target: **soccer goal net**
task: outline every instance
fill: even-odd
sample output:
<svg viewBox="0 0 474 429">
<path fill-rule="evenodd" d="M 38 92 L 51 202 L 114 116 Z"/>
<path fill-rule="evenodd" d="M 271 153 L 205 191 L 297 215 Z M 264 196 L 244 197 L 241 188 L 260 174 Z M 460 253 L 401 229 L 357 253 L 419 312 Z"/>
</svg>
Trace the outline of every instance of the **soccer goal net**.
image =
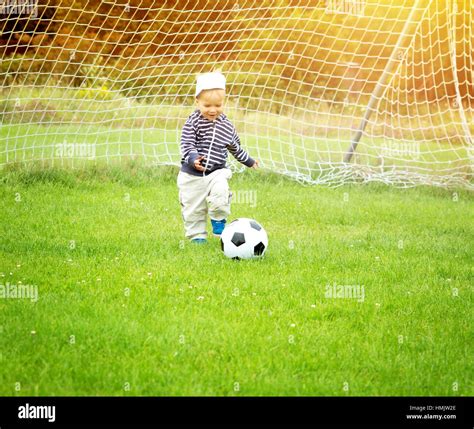
<svg viewBox="0 0 474 429">
<path fill-rule="evenodd" d="M 244 146 L 264 169 L 284 174 L 305 183 L 336 185 L 353 182 L 377 181 L 404 187 L 422 184 L 473 188 L 474 148 L 474 56 L 473 7 L 470 0 L 180 0 L 67 1 L 63 0 L 12 0 L 0 2 L 1 55 L 0 86 L 1 133 L 0 138 L 0 166 L 31 162 L 77 168 L 89 163 L 122 163 L 133 159 L 146 164 L 180 164 L 179 139 L 182 125 L 195 108 L 193 96 L 196 74 L 220 69 L 226 76 L 228 85 L 225 112 L 234 123 Z M 242 170 L 243 166 L 230 159 L 231 168 Z"/>
</svg>

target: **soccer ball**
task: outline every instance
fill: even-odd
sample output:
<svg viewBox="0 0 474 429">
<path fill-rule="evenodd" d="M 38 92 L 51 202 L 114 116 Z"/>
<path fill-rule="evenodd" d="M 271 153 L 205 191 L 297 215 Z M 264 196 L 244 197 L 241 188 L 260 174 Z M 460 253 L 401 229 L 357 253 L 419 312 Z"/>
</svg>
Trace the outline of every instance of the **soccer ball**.
<svg viewBox="0 0 474 429">
<path fill-rule="evenodd" d="M 221 235 L 221 247 L 224 253 L 228 258 L 237 259 L 252 259 L 262 257 L 266 252 L 268 245 L 268 239 L 267 234 L 263 227 L 255 220 L 247 218 L 239 218 L 228 224 L 224 229 Z"/>
</svg>

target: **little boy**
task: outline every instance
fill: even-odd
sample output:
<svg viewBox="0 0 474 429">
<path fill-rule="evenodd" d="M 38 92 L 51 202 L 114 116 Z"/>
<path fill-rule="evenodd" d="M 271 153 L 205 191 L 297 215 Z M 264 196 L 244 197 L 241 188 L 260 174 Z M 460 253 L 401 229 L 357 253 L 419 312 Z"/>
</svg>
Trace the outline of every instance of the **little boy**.
<svg viewBox="0 0 474 429">
<path fill-rule="evenodd" d="M 185 229 L 185 236 L 196 243 L 206 243 L 207 235 L 207 213 L 210 217 L 214 236 L 220 236 L 225 226 L 226 219 L 230 213 L 230 206 L 231 194 L 229 190 L 228 181 L 232 175 L 231 170 L 225 166 L 228 150 L 237 160 L 248 167 L 257 168 L 260 162 L 251 158 L 240 146 L 240 140 L 233 125 L 223 113 L 225 97 L 225 77 L 219 72 L 200 74 L 197 79 L 196 90 L 196 101 L 197 109 L 188 118 L 182 130 L 181 143 L 181 169 L 178 175 L 177 183 L 179 190 L 179 197 Z"/>
</svg>

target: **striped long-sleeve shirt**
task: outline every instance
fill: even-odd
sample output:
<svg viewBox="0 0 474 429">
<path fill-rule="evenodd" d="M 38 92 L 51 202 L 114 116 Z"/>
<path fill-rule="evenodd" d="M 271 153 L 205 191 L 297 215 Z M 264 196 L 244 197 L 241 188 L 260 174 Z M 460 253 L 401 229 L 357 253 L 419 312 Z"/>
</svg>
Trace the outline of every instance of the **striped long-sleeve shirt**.
<svg viewBox="0 0 474 429">
<path fill-rule="evenodd" d="M 181 149 L 181 171 L 198 176 L 207 175 L 216 170 L 226 167 L 227 153 L 228 151 L 240 162 L 250 168 L 255 162 L 240 145 L 240 140 L 234 127 L 228 118 L 223 113 L 214 121 L 209 120 L 203 116 L 199 110 L 195 110 L 188 118 L 184 126 L 182 131 L 180 147 Z M 201 164 L 206 168 L 206 172 L 200 172 L 194 168 L 194 161 L 200 156 L 204 156 L 205 160 Z"/>
</svg>

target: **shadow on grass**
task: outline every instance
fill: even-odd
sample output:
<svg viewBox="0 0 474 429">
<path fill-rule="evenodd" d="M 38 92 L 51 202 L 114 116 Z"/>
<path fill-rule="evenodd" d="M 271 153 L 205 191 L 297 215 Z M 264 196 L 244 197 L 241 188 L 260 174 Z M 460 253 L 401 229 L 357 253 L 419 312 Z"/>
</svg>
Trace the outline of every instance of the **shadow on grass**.
<svg viewBox="0 0 474 429">
<path fill-rule="evenodd" d="M 147 165 L 138 159 L 129 159 L 119 164 L 92 163 L 80 168 L 56 166 L 46 162 L 13 163 L 5 166 L 0 172 L 0 184 L 15 184 L 19 183 L 28 185 L 38 183 L 56 183 L 68 187 L 80 186 L 86 183 L 105 183 L 109 182 L 123 184 L 129 186 L 136 186 L 155 183 L 176 183 L 179 167 L 174 165 Z M 237 183 L 248 180 L 250 176 L 258 176 L 258 180 L 265 183 L 279 184 L 295 182 L 285 177 L 275 173 L 260 171 L 246 171 L 242 173 L 234 173 L 232 180 Z"/>
<path fill-rule="evenodd" d="M 180 167 L 173 165 L 147 165 L 139 158 L 130 158 L 116 164 L 111 164 L 96 162 L 79 167 L 67 166 L 55 166 L 47 162 L 12 163 L 5 166 L 0 170 L 0 184 L 7 185 L 21 184 L 26 185 L 31 185 L 39 183 L 51 183 L 69 188 L 80 187 L 110 183 L 116 183 L 131 187 L 146 185 L 175 184 Z M 337 187 L 338 191 L 361 190 L 373 193 L 421 193 L 435 197 L 451 197 L 456 193 L 458 197 L 464 196 L 469 200 L 474 197 L 474 193 L 468 190 L 460 188 L 442 188 L 426 185 L 403 189 L 382 183 L 372 182 L 370 183 L 350 183 Z M 277 191 L 279 186 L 300 188 L 307 187 L 330 188 L 330 186 L 313 185 L 303 184 L 289 177 L 269 171 L 263 170 L 256 171 L 251 169 L 245 169 L 243 173 L 234 173 L 232 180 L 233 185 L 246 184 L 250 181 L 263 185 L 273 185 Z"/>
</svg>

